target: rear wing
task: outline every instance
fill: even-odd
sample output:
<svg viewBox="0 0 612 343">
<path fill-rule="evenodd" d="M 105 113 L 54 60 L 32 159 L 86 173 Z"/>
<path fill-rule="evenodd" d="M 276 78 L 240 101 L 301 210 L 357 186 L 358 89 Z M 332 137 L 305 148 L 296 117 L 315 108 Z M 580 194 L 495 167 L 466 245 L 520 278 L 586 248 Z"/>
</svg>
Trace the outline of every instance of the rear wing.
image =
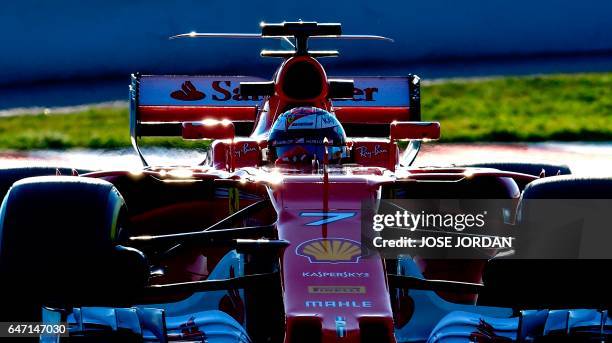
<svg viewBox="0 0 612 343">
<path fill-rule="evenodd" d="M 240 82 L 265 81 L 259 78 L 240 76 L 192 76 L 170 75 L 132 75 L 132 81 L 130 89 L 131 111 L 131 120 L 137 136 L 181 136 L 181 122 L 200 121 L 206 119 L 230 120 L 237 126 L 237 130 L 245 133 L 240 135 L 249 135 L 263 97 L 254 96 L 242 97 L 239 93 Z"/>
<path fill-rule="evenodd" d="M 138 138 L 143 137 L 178 137 L 182 135 L 182 122 L 188 122 L 201 121 L 206 119 L 229 120 L 233 122 L 237 135 L 247 135 L 251 133 L 259 107 L 264 97 L 253 96 L 243 97 L 239 94 L 240 82 L 266 81 L 260 78 L 241 76 L 196 76 L 174 75 L 147 75 L 133 74 L 131 78 L 130 93 L 130 131 L 132 144 L 144 165 L 148 165 L 138 146 Z"/>
<path fill-rule="evenodd" d="M 395 121 L 421 121 L 420 86 L 420 78 L 415 75 L 409 75 L 405 77 L 341 77 L 354 80 L 354 99 L 333 99 L 334 112 L 346 131 L 348 136 L 359 137 L 389 137 L 389 124 Z"/>
<path fill-rule="evenodd" d="M 240 91 L 240 82 L 263 82 L 268 81 L 260 78 L 243 76 L 195 76 L 173 75 L 144 75 L 134 74 L 131 79 L 130 94 L 130 125 L 132 144 L 146 165 L 137 143 L 138 137 L 153 136 L 182 136 L 182 122 L 202 121 L 206 119 L 227 120 L 233 122 L 237 136 L 248 136 L 252 131 L 258 112 L 264 101 L 264 96 L 241 96 Z M 406 77 L 341 77 L 354 80 L 354 99 L 333 99 L 334 111 L 349 136 L 389 137 L 389 124 L 394 121 L 420 121 L 420 79 L 413 74 Z"/>
</svg>

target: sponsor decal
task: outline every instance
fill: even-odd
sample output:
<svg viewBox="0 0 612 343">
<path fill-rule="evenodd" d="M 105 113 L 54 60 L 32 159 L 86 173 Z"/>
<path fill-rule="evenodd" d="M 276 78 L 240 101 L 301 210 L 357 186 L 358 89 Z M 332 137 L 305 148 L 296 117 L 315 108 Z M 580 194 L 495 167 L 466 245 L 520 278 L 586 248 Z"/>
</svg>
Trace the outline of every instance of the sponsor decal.
<svg viewBox="0 0 612 343">
<path fill-rule="evenodd" d="M 372 308 L 372 302 L 367 300 L 362 301 L 350 300 L 345 301 L 327 300 L 305 300 L 305 307 L 310 308 Z"/>
<path fill-rule="evenodd" d="M 366 290 L 365 286 L 308 286 L 308 292 L 316 294 L 365 294 Z"/>
<path fill-rule="evenodd" d="M 170 96 L 175 99 L 183 101 L 195 101 L 205 99 L 206 95 L 195 87 L 191 81 L 187 80 L 187 81 L 183 82 L 180 90 L 177 90 L 171 93 Z"/>
<path fill-rule="evenodd" d="M 295 127 L 309 127 L 313 126 L 314 123 L 312 122 L 294 122 L 292 126 Z"/>
<path fill-rule="evenodd" d="M 239 85 L 241 81 L 264 81 L 263 79 L 254 77 L 228 76 L 190 76 L 188 80 L 179 80 L 174 76 L 156 76 L 148 75 L 141 78 L 140 93 L 140 105 L 156 105 L 160 106 L 178 104 L 185 102 L 190 102 L 194 105 L 206 105 L 223 104 L 231 106 L 255 106 L 265 98 L 261 96 L 240 96 Z M 354 77 L 355 86 L 353 99 L 335 99 L 334 103 L 347 107 L 394 106 L 409 107 L 409 78 L 361 77 Z"/>
<path fill-rule="evenodd" d="M 305 115 L 314 114 L 319 112 L 322 111 L 318 108 L 314 107 L 296 107 L 292 109 L 291 110 L 290 114 Z"/>
<path fill-rule="evenodd" d="M 371 158 L 377 156 L 381 154 L 387 154 L 388 150 L 383 148 L 378 144 L 374 146 L 374 150 L 370 151 L 367 146 L 360 146 L 356 148 L 357 151 L 360 157 L 367 158 Z"/>
<path fill-rule="evenodd" d="M 260 101 L 262 98 L 258 96 L 248 96 L 244 97 L 240 95 L 239 88 L 239 81 L 238 86 L 234 86 L 231 81 L 222 81 L 218 80 L 212 82 L 211 86 L 214 92 L 212 95 L 213 100 L 222 102 L 229 101 Z"/>
<path fill-rule="evenodd" d="M 215 101 L 228 101 L 232 100 L 237 101 L 244 101 L 261 100 L 260 96 L 254 96 L 242 97 L 239 93 L 239 88 L 232 84 L 232 82 L 228 80 L 214 80 L 210 85 L 214 93 L 212 93 L 212 99 Z M 173 91 L 170 96 L 175 99 L 183 101 L 195 101 L 204 99 L 206 94 L 197 89 L 190 80 L 186 80 L 182 85 L 180 90 Z M 374 87 L 367 87 L 363 89 L 355 88 L 354 96 L 352 100 L 358 102 L 362 101 L 371 102 L 375 102 L 376 100 L 374 95 L 378 92 L 378 88 Z M 336 99 L 336 101 L 344 101 L 348 99 Z"/>
<path fill-rule="evenodd" d="M 353 101 L 366 101 L 371 102 L 376 100 L 373 95 L 379 91 L 379 89 L 375 87 L 367 87 L 362 89 L 360 88 L 355 88 L 354 91 Z"/>
<path fill-rule="evenodd" d="M 342 238 L 320 238 L 304 242 L 297 246 L 296 250 L 296 254 L 304 257 L 308 259 L 310 263 L 357 263 L 361 255 L 361 244 L 358 242 Z"/>
<path fill-rule="evenodd" d="M 183 101 L 198 101 L 207 98 L 206 91 L 210 95 L 209 99 L 213 102 L 222 102 L 241 101 L 246 102 L 257 101 L 261 101 L 263 97 L 255 96 L 241 96 L 239 90 L 239 82 L 233 82 L 229 80 L 203 80 L 208 82 L 203 84 L 201 79 L 199 82 L 202 89 L 198 89 L 191 80 L 185 80 L 182 84 L 179 90 L 175 90 L 170 93 L 170 97 L 176 100 Z"/>
<path fill-rule="evenodd" d="M 296 113 L 290 113 L 285 116 L 285 131 L 293 127 L 313 127 L 316 115 L 311 114 L 309 110 L 304 110 L 304 112 Z M 303 118 L 310 119 L 310 121 L 299 120 Z"/>
<path fill-rule="evenodd" d="M 320 128 L 328 128 L 332 127 L 337 133 L 337 121 L 334 120 L 333 117 L 322 115 L 324 116 L 320 116 L 317 118 L 320 118 L 320 122 L 318 126 Z"/>
<path fill-rule="evenodd" d="M 369 273 L 365 272 L 324 272 L 319 271 L 315 272 L 302 272 L 302 277 L 307 278 L 339 278 L 343 279 L 348 278 L 368 278 L 370 277 Z"/>
<path fill-rule="evenodd" d="M 356 212 L 301 212 L 300 215 L 302 217 L 322 217 L 323 219 L 307 223 L 306 226 L 318 226 L 331 223 L 345 219 L 355 216 Z"/>
<path fill-rule="evenodd" d="M 356 87 L 354 88 L 354 92 L 353 96 L 352 101 L 361 102 L 361 101 L 372 102 L 376 101 L 375 96 L 376 92 L 377 94 L 379 90 L 377 87 L 367 87 L 367 86 L 362 88 Z M 336 99 L 333 101 L 350 101 L 350 99 Z"/>
<path fill-rule="evenodd" d="M 255 146 L 251 147 L 249 143 L 243 143 L 242 147 L 237 147 L 239 148 L 234 149 L 234 153 L 236 157 L 240 158 L 245 156 L 252 152 L 255 152 L 259 149 Z"/>
</svg>

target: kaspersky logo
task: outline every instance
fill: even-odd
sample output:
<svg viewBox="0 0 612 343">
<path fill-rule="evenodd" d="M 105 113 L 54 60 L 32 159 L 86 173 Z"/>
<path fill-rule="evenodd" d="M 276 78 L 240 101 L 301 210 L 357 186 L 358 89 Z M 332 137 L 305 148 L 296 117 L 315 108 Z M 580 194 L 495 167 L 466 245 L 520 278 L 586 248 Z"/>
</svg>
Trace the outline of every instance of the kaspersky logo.
<svg viewBox="0 0 612 343">
<path fill-rule="evenodd" d="M 310 263 L 357 263 L 361 255 L 361 244 L 358 242 L 341 238 L 322 238 L 318 239 L 315 239 L 304 242 L 297 246 L 296 250 L 296 254 L 304 257 L 308 259 Z"/>
</svg>

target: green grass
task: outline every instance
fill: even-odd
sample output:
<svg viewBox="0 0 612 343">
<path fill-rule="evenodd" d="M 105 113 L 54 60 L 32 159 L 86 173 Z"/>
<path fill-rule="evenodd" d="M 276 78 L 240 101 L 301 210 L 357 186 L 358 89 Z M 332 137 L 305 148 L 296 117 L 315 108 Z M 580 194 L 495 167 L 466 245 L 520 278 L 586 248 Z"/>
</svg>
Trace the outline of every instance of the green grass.
<svg viewBox="0 0 612 343">
<path fill-rule="evenodd" d="M 549 140 L 570 141 L 574 140 L 589 141 L 612 140 L 612 73 L 601 73 L 597 74 L 583 74 L 519 77 L 510 77 L 474 82 L 450 82 L 422 87 L 422 112 L 424 120 L 436 120 L 441 122 L 443 141 L 451 142 L 472 141 L 540 141 Z"/>
<path fill-rule="evenodd" d="M 80 148 L 103 149 L 121 148 L 130 146 L 129 115 L 127 108 L 92 108 L 85 111 L 76 113 L 47 115 L 41 114 L 17 116 L 0 118 L 0 149 L 13 149 L 17 150 L 38 149 L 57 149 Z M 198 147 L 207 146 L 209 142 L 185 141 L 180 138 L 145 138 L 142 142 L 144 146 L 151 145 L 170 147 Z"/>
<path fill-rule="evenodd" d="M 79 113 L 46 115 L 42 114 L 18 116 L 0 118 L 0 148 L 7 149 L 58 149 L 78 147 L 97 148 L 111 148 L 127 146 L 130 144 L 128 110 L 116 108 L 92 108 Z"/>
<path fill-rule="evenodd" d="M 597 73 L 503 78 L 477 81 L 452 81 L 422 86 L 422 107 L 423 119 L 440 121 L 442 126 L 442 141 L 451 142 L 486 141 L 534 141 L 555 140 L 564 141 L 579 140 L 583 141 L 612 140 L 612 73 Z M 0 149 L 62 149 L 79 147 L 90 148 L 113 148 L 129 146 L 128 110 L 117 108 L 92 108 L 79 113 L 46 115 L 40 114 L 0 118 Z M 155 139 L 150 143 L 168 146 L 186 146 L 179 140 Z"/>
</svg>

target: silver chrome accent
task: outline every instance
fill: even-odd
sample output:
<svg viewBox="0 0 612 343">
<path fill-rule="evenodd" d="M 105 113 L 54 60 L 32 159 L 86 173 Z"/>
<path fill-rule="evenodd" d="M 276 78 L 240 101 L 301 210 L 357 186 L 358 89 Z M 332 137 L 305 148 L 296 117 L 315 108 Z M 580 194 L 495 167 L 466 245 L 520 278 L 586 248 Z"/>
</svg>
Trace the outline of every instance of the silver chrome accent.
<svg viewBox="0 0 612 343">
<path fill-rule="evenodd" d="M 207 33 L 191 32 L 171 36 L 169 39 L 188 38 L 226 38 L 249 39 L 264 39 L 268 38 L 277 39 L 281 39 L 288 41 L 293 36 L 263 36 L 258 33 Z M 324 36 L 311 36 L 310 39 L 329 39 L 352 40 L 372 40 L 394 42 L 394 40 L 387 37 L 376 35 L 328 35 Z"/>
<path fill-rule="evenodd" d="M 132 146 L 138 155 L 141 161 L 145 167 L 149 166 L 140 149 L 138 143 L 138 134 L 137 130 L 138 124 L 137 112 L 138 100 L 139 76 L 136 74 L 131 74 L 131 83 L 129 87 L 130 113 L 130 134 L 131 142 Z"/>
<path fill-rule="evenodd" d="M 401 167 L 407 167 L 411 165 L 413 165 L 412 164 L 416 158 L 420 150 L 421 145 L 421 141 L 419 140 L 410 140 L 406 149 L 401 156 L 400 159 L 399 163 Z"/>
</svg>

